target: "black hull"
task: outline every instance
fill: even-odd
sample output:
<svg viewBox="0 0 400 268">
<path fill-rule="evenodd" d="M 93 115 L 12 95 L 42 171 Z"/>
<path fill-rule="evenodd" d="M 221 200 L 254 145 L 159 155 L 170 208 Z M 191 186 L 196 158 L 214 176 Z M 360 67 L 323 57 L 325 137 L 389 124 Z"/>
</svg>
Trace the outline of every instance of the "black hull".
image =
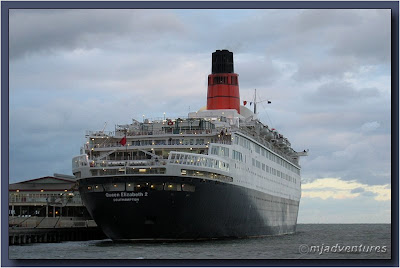
<svg viewBox="0 0 400 268">
<path fill-rule="evenodd" d="M 137 239 L 203 239 L 233 237 L 247 237 L 286 234 L 295 232 L 297 219 L 299 202 L 269 195 L 261 192 L 225 183 L 195 178 L 144 176 L 121 177 L 99 177 L 79 180 L 81 197 L 90 214 L 108 237 L 114 240 Z M 190 184 L 195 186 L 195 192 L 177 191 L 153 190 L 149 188 L 138 191 L 91 192 L 87 191 L 89 185 L 124 182 L 132 182 L 141 183 L 169 182 Z"/>
</svg>

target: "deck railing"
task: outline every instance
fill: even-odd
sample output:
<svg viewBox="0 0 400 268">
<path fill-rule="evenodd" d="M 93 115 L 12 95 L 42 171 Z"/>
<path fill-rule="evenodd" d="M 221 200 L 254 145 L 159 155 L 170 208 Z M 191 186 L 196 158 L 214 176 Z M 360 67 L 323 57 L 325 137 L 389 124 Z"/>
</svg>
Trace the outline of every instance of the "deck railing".
<svg viewBox="0 0 400 268">
<path fill-rule="evenodd" d="M 183 147 L 204 148 L 209 143 L 197 143 L 193 142 L 193 144 L 187 143 L 180 143 L 174 142 L 170 144 L 167 142 L 164 144 L 149 144 L 137 145 L 131 144 L 123 146 L 118 142 L 112 142 L 114 143 L 99 144 L 95 144 L 93 145 L 89 144 L 85 144 L 83 148 L 81 149 L 87 150 L 91 150 L 92 148 L 96 149 L 97 148 L 118 148 L 133 149 L 137 147 L 148 148 L 148 147 L 152 147 L 156 148 L 159 147 L 168 148 L 168 146 L 173 147 L 180 146 L 178 147 Z M 232 143 L 230 138 L 226 138 L 224 139 L 220 139 L 213 142 L 213 143 L 224 144 L 228 144 L 228 145 Z"/>
<path fill-rule="evenodd" d="M 82 200 L 81 199 L 76 197 L 70 198 L 62 197 L 64 198 L 53 198 L 39 197 L 17 196 L 10 195 L 9 198 L 9 202 L 12 203 L 37 203 L 44 204 L 64 204 L 62 205 L 69 204 L 82 204 Z"/>
</svg>

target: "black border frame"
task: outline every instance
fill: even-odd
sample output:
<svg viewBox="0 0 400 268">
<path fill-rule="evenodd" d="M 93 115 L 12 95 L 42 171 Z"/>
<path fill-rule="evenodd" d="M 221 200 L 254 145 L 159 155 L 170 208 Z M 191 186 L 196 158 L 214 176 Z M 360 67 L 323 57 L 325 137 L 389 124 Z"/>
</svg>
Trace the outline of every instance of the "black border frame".
<svg viewBox="0 0 400 268">
<path fill-rule="evenodd" d="M 203 266 L 306 266 L 399 266 L 399 171 L 398 167 L 399 161 L 399 1 L 393 1 L 257 1 L 137 1 L 133 2 L 123 1 L 70 1 L 21 1 L 17 2 L 3 1 L 1 5 L 1 120 L 1 220 L 1 266 L 8 266 L 52 267 L 85 266 L 91 267 L 116 266 L 120 267 L 127 266 Z M 391 98 L 391 118 L 392 122 L 391 135 L 392 150 L 391 155 L 392 196 L 391 203 L 392 259 L 381 260 L 327 259 L 306 259 L 294 260 L 288 259 L 276 260 L 166 260 L 62 260 L 61 264 L 59 260 L 8 260 L 8 203 L 9 151 L 9 60 L 8 56 L 9 48 L 8 38 L 9 28 L 9 9 L 23 9 L 31 9 L 124 9 L 211 9 L 299 9 L 391 9 L 391 55 L 392 59 L 391 72 Z"/>
</svg>

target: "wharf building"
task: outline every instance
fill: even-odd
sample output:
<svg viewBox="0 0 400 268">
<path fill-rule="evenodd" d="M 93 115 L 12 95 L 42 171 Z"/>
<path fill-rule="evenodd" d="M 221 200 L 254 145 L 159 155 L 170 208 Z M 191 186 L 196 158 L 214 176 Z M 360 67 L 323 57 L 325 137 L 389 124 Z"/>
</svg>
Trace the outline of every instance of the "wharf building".
<svg viewBox="0 0 400 268">
<path fill-rule="evenodd" d="M 61 174 L 54 174 L 54 176 L 48 176 L 15 183 L 9 184 L 9 227 L 49 228 L 80 227 L 95 227 L 96 225 L 90 216 L 82 202 L 79 192 L 77 189 L 75 177 Z"/>
</svg>

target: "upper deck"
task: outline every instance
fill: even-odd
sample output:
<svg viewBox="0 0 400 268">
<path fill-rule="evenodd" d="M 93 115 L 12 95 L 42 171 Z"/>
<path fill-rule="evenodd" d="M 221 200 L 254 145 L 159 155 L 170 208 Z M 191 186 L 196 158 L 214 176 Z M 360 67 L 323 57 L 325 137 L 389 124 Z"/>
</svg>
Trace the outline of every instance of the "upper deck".
<svg viewBox="0 0 400 268">
<path fill-rule="evenodd" d="M 97 160 L 105 158 L 115 160 L 138 160 L 147 158 L 148 154 L 139 152 L 146 151 L 159 157 L 157 158 L 167 159 L 169 151 L 173 150 L 203 154 L 207 154 L 210 143 L 225 144 L 231 144 L 233 139 L 232 134 L 237 133 L 250 138 L 291 163 L 298 166 L 298 157 L 306 153 L 293 150 L 289 141 L 275 130 L 269 128 L 258 120 L 245 118 L 231 110 L 221 110 L 210 113 L 198 112 L 190 114 L 185 118 L 181 117 L 176 119 L 144 119 L 142 123 L 134 119 L 131 124 L 123 125 L 117 125 L 114 131 L 87 131 L 86 135 L 87 139 L 86 143 L 81 149 L 82 154 L 87 153 L 90 160 Z M 125 143 L 120 142 L 125 137 Z"/>
</svg>

